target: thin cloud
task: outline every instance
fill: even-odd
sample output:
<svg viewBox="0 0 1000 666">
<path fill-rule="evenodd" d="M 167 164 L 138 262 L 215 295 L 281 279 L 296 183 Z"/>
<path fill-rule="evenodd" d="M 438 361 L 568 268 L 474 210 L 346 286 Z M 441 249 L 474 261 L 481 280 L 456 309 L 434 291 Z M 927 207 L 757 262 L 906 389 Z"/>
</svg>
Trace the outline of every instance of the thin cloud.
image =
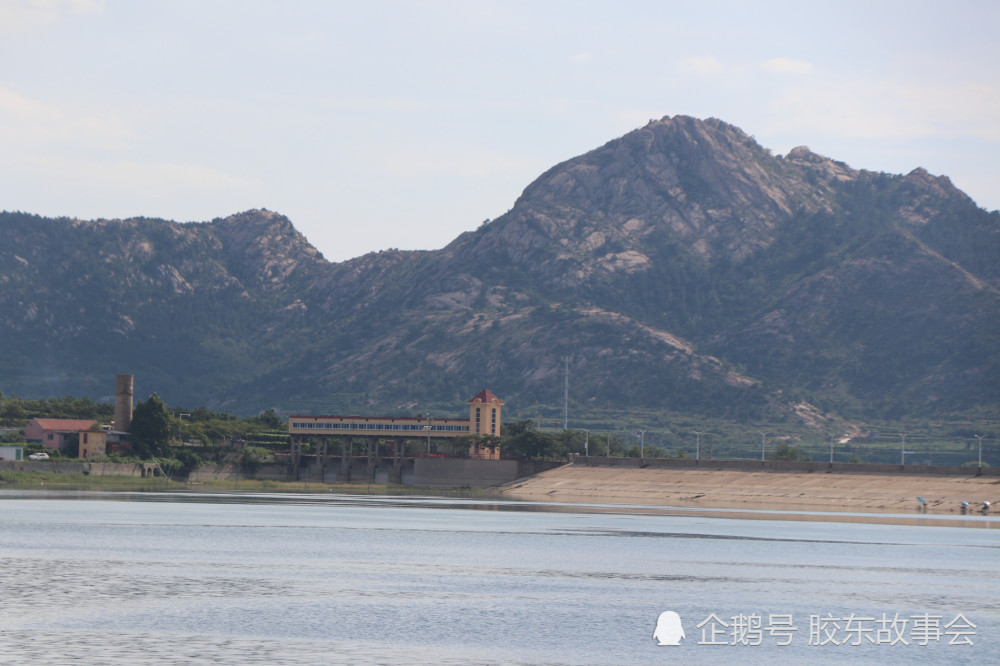
<svg viewBox="0 0 1000 666">
<path fill-rule="evenodd" d="M 181 220 L 204 220 L 251 206 L 248 202 L 258 202 L 268 193 L 264 183 L 235 176 L 203 164 L 130 159 L 115 161 L 36 153 L 15 163 L 0 155 L 0 175 L 11 188 L 8 207 L 45 215 L 63 215 L 85 219 L 142 216 Z M 58 192 L 61 196 L 53 197 L 52 192 Z"/>
<path fill-rule="evenodd" d="M 726 63 L 715 56 L 710 54 L 702 56 L 692 56 L 684 58 L 679 62 L 679 68 L 683 71 L 693 72 L 698 74 L 707 75 L 719 74 L 723 72 L 727 69 Z"/>
<path fill-rule="evenodd" d="M 762 63 L 762 67 L 766 70 L 775 72 L 793 74 L 802 74 L 811 72 L 813 69 L 813 65 L 806 61 L 788 58 L 781 57 L 768 60 Z"/>
<path fill-rule="evenodd" d="M 589 99 L 581 98 L 547 97 L 541 100 L 540 107 L 550 115 L 571 117 L 592 106 L 593 102 Z"/>
<path fill-rule="evenodd" d="M 130 159 L 120 160 L 94 160 L 83 158 L 68 159 L 62 156 L 53 158 L 46 155 L 35 155 L 23 165 L 23 171 L 44 174 L 47 181 L 56 183 L 65 188 L 81 191 L 127 194 L 126 198 L 153 198 L 167 194 L 190 196 L 217 190 L 250 190 L 259 185 L 247 180 L 201 164 Z"/>
<path fill-rule="evenodd" d="M 114 115 L 103 116 L 81 111 L 74 102 L 63 102 L 59 104 L 27 97 L 8 87 L 0 85 L 0 136 L 7 142 L 23 145 L 56 144 L 98 146 L 104 148 L 121 146 L 132 136 L 132 132 Z"/>
<path fill-rule="evenodd" d="M 439 137 L 432 141 L 415 138 L 378 149 L 369 148 L 364 155 L 358 155 L 357 159 L 373 172 L 390 179 L 432 179 L 443 178 L 486 181 L 519 173 L 536 165 L 530 157 L 501 149 L 492 149 L 473 143 L 441 139 Z"/>
<path fill-rule="evenodd" d="M 92 163 L 89 167 L 95 180 L 101 182 L 106 186 L 112 185 L 119 188 L 123 183 L 139 192 L 172 193 L 207 191 L 218 188 L 235 188 L 244 187 L 251 184 L 246 180 L 203 165 L 163 162 L 122 161 L 123 162 Z"/>
<path fill-rule="evenodd" d="M 889 139 L 948 138 L 971 136 L 990 141 L 1000 141 L 1000 92 L 995 87 L 977 83 L 905 84 L 881 81 L 877 82 L 855 82 L 798 88 L 788 91 L 771 106 L 783 130 L 807 131 L 818 130 L 838 136 L 854 138 Z"/>
<path fill-rule="evenodd" d="M 29 33 L 35 29 L 45 27 L 56 23 L 68 14 L 102 13 L 105 6 L 105 0 L 3 0 L 0 4 L 0 34 L 13 35 Z"/>
</svg>

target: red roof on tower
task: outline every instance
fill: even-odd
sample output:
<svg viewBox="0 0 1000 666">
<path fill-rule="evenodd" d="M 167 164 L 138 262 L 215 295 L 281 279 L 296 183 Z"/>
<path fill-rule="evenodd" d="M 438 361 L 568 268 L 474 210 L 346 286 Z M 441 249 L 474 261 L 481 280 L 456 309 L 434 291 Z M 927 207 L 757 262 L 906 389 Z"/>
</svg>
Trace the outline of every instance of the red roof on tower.
<svg viewBox="0 0 1000 666">
<path fill-rule="evenodd" d="M 485 389 L 468 401 L 468 405 L 478 400 L 484 403 L 489 403 L 495 401 L 502 405 L 505 404 L 497 396 L 488 390 Z"/>
</svg>

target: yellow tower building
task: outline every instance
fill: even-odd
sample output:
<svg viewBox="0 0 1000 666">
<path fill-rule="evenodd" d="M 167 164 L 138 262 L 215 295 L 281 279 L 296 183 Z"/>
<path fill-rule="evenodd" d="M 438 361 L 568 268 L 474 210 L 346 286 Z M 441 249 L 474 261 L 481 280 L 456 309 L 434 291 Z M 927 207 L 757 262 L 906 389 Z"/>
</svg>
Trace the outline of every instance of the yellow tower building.
<svg viewBox="0 0 1000 666">
<path fill-rule="evenodd" d="M 495 436 L 499 437 L 501 433 L 501 409 L 504 404 L 498 397 L 488 390 L 484 390 L 468 401 L 470 408 L 470 434 Z"/>
</svg>

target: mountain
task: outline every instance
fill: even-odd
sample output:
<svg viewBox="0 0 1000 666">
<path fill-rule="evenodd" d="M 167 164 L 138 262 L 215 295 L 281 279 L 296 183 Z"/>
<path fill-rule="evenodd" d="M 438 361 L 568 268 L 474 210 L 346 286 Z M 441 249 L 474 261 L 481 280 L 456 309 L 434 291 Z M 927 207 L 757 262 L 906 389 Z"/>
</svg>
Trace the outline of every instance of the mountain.
<svg viewBox="0 0 1000 666">
<path fill-rule="evenodd" d="M 433 252 L 382 251 L 330 264 L 279 214 L 260 209 L 197 225 L 145 219 L 85 221 L 0 213 L 0 389 L 28 396 L 59 393 L 107 395 L 113 373 L 135 372 L 138 396 L 157 391 L 169 404 L 199 404 L 245 412 L 273 406 L 296 411 L 417 410 L 440 406 L 452 411 L 485 385 L 504 398 L 513 417 L 561 414 L 565 367 L 569 368 L 572 409 L 619 423 L 636 413 L 744 420 L 808 417 L 897 418 L 974 414 L 997 418 L 1000 378 L 1000 213 L 984 211 L 949 181 L 918 168 L 905 176 L 857 170 L 802 147 L 777 157 L 739 129 L 720 120 L 666 117 L 550 169 L 529 185 L 508 212 Z"/>
</svg>

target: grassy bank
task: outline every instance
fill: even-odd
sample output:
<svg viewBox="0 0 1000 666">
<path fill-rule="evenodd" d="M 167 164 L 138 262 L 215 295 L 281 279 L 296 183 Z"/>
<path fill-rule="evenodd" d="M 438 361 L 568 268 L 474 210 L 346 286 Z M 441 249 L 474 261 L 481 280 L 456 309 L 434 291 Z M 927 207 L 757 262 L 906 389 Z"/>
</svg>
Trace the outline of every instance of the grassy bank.
<svg viewBox="0 0 1000 666">
<path fill-rule="evenodd" d="M 357 484 L 331 484 L 302 481 L 282 481 L 246 479 L 215 479 L 193 482 L 170 480 L 163 477 L 144 478 L 132 476 L 75 474 L 30 471 L 0 471 L 0 489 L 94 490 L 109 491 L 184 491 L 221 492 L 230 491 L 253 492 L 326 493 L 387 495 L 425 495 L 469 497 L 486 496 L 482 491 L 428 489 L 409 486 L 361 483 Z"/>
</svg>

